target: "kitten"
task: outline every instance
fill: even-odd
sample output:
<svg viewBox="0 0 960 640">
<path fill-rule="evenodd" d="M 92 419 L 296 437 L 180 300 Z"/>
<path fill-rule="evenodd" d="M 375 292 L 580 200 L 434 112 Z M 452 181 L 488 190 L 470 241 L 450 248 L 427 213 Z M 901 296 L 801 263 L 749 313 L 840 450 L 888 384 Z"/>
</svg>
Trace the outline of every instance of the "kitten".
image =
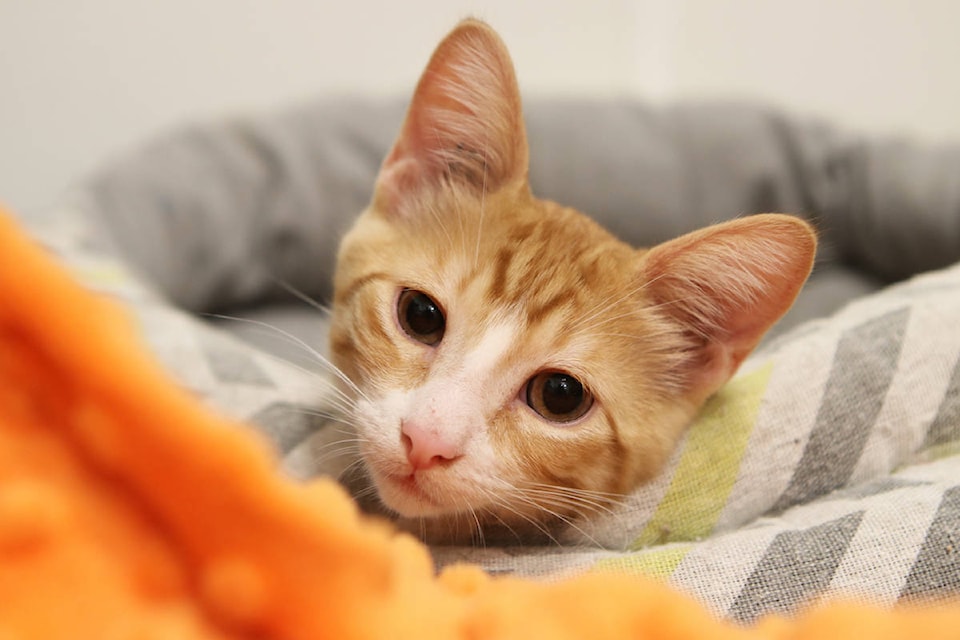
<svg viewBox="0 0 960 640">
<path fill-rule="evenodd" d="M 518 89 L 509 55 L 495 32 L 480 21 L 466 20 L 439 44 L 420 80 L 397 141 L 382 164 L 371 204 L 342 242 L 338 258 L 331 335 L 333 362 L 356 387 L 344 382 L 366 472 L 382 504 L 408 528 L 433 542 L 529 541 L 554 537 L 562 525 L 600 510 L 658 473 L 702 403 L 729 379 L 771 325 L 789 308 L 811 269 L 816 243 L 811 227 L 796 217 L 757 215 L 713 226 L 646 250 L 632 249 L 577 211 L 532 196 L 528 182 L 528 151 Z"/>
</svg>

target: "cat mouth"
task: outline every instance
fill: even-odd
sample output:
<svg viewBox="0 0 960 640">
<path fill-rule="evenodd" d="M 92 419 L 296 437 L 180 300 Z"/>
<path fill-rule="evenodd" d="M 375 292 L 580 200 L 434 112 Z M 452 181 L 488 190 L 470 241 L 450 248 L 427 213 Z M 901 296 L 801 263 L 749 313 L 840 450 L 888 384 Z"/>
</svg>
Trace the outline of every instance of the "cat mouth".
<svg viewBox="0 0 960 640">
<path fill-rule="evenodd" d="M 416 473 L 412 473 L 404 475 L 396 475 L 391 477 L 390 481 L 399 488 L 405 492 L 414 495 L 418 497 L 427 498 L 426 494 L 417 479 Z"/>
<path fill-rule="evenodd" d="M 385 481 L 391 491 L 380 491 L 386 505 L 405 516 L 421 516 L 445 510 L 443 505 L 433 498 L 421 479 L 415 472 L 404 474 L 395 474 L 386 476 Z"/>
</svg>

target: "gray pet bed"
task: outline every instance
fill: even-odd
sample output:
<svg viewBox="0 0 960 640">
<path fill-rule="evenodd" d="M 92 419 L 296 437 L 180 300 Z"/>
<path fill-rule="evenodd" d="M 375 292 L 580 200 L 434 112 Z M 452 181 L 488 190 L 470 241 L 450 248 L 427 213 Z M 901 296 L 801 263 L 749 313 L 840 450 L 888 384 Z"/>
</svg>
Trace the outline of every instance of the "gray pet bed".
<svg viewBox="0 0 960 640">
<path fill-rule="evenodd" d="M 532 185 L 537 195 L 578 207 L 636 246 L 649 245 L 713 222 L 761 211 L 797 212 L 817 224 L 822 242 L 815 272 L 795 307 L 736 379 L 709 404 L 660 478 L 627 498 L 615 512 L 571 530 L 558 547 L 434 550 L 439 563 L 467 559 L 494 571 L 548 577 L 584 571 L 613 570 L 655 574 L 699 598 L 717 613 L 745 622 L 769 611 L 790 611 L 813 597 L 844 592 L 885 604 L 916 595 L 947 596 L 960 591 L 960 461 L 960 267 L 950 268 L 960 257 L 960 145 L 937 148 L 895 140 L 868 140 L 747 105 L 696 105 L 657 110 L 631 101 L 581 102 L 554 100 L 527 105 Z M 305 476 L 322 460 L 316 444 L 325 430 L 325 394 L 304 344 L 326 349 L 323 315 L 286 291 L 284 282 L 321 303 L 328 299 L 337 239 L 367 202 L 377 169 L 402 120 L 403 101 L 336 100 L 257 118 L 200 124 L 164 136 L 105 167 L 37 231 L 87 283 L 118 297 L 136 314 L 156 354 L 184 384 L 224 411 L 257 424 L 284 455 L 287 470 Z M 253 321 L 216 320 L 205 314 L 239 315 Z M 886 286 L 932 270 L 910 282 Z"/>
</svg>

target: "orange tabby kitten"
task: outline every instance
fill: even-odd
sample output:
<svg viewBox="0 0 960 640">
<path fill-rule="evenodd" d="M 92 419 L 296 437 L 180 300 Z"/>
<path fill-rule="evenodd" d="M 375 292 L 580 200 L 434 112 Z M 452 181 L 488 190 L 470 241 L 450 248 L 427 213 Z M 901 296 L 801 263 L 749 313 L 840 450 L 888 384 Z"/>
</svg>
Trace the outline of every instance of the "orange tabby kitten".
<svg viewBox="0 0 960 640">
<path fill-rule="evenodd" d="M 523 540 L 554 535 L 558 527 L 594 512 L 656 475 L 703 402 L 729 379 L 767 330 L 789 308 L 811 269 L 816 243 L 810 227 L 796 217 L 759 215 L 710 227 L 647 250 L 631 249 L 579 212 L 532 196 L 528 182 L 528 151 L 516 79 L 504 44 L 487 25 L 470 19 L 460 24 L 438 47 L 419 82 L 400 135 L 381 167 L 372 202 L 342 242 L 336 275 L 331 340 L 334 362 L 357 387 L 341 389 L 353 398 L 352 416 L 367 474 L 384 506 L 409 527 L 435 542 L 489 542 L 491 537 Z"/>
</svg>

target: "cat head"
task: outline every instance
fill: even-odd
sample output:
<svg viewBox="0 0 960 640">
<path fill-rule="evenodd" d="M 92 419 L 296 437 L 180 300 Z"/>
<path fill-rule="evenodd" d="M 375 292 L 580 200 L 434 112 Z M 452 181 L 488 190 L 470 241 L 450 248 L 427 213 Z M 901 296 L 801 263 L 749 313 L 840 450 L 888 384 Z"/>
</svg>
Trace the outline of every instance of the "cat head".
<svg viewBox="0 0 960 640">
<path fill-rule="evenodd" d="M 506 530 L 522 537 L 598 509 L 655 475 L 704 400 L 725 383 L 769 327 L 788 309 L 811 269 L 816 241 L 807 223 L 784 215 L 753 216 L 701 230 L 644 251 L 622 243 L 581 213 L 532 196 L 527 178 L 528 151 L 516 79 L 505 46 L 487 25 L 465 20 L 438 46 L 419 83 L 398 139 L 382 165 L 371 204 L 342 242 L 336 275 L 331 345 L 335 365 L 357 386 L 343 385 L 354 401 L 352 415 L 367 471 L 384 505 L 402 517 L 423 520 L 437 537 L 454 540 L 476 534 L 477 527 Z"/>
</svg>

